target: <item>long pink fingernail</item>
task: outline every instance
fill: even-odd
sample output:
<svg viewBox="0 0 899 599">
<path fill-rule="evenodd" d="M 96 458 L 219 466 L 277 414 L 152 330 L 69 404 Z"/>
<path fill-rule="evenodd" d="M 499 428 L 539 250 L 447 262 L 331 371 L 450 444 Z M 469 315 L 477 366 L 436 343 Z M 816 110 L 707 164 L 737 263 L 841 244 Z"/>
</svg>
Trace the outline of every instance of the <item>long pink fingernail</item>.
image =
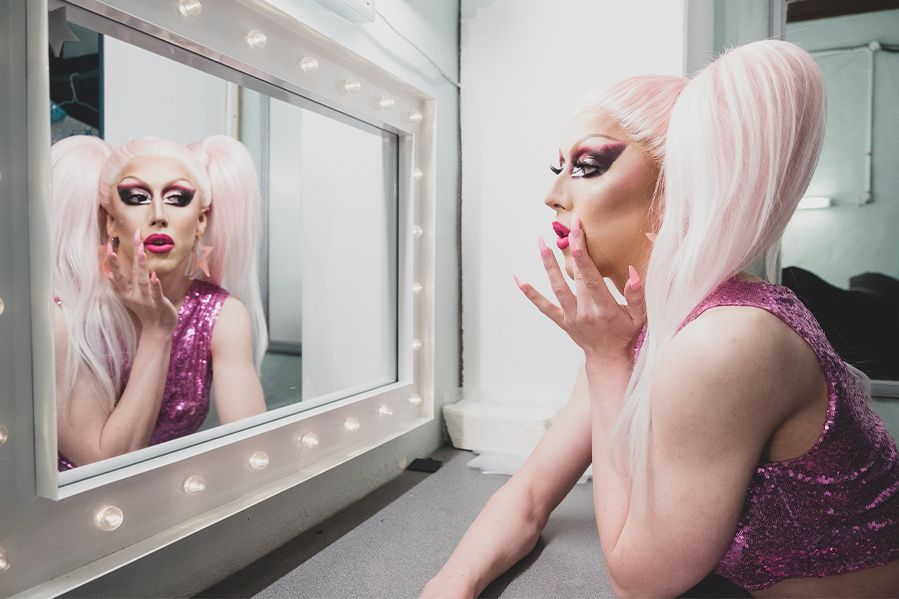
<svg viewBox="0 0 899 599">
<path fill-rule="evenodd" d="M 521 282 L 516 275 L 513 275 L 513 278 L 518 288 L 521 289 L 523 287 Z"/>
<path fill-rule="evenodd" d="M 115 255 L 112 245 L 111 241 L 108 240 L 106 246 L 106 254 L 107 258 L 111 257 Z"/>
<path fill-rule="evenodd" d="M 540 250 L 541 256 L 545 257 L 549 256 L 551 252 L 547 247 L 541 235 L 538 238 L 538 243 Z"/>
<path fill-rule="evenodd" d="M 152 271 L 150 277 L 151 283 L 156 284 L 158 283 L 158 278 L 155 271 Z"/>
<path fill-rule="evenodd" d="M 640 282 L 640 277 L 638 271 L 631 265 L 629 265 L 629 278 L 628 283 L 632 290 L 639 288 Z"/>
<path fill-rule="evenodd" d="M 580 220 L 577 214 L 573 212 L 572 219 L 572 225 L 570 230 L 569 235 L 576 238 L 580 236 L 581 232 L 581 225 Z"/>
<path fill-rule="evenodd" d="M 650 243 L 654 244 L 655 242 L 656 237 L 656 233 L 648 232 L 646 232 L 645 235 L 650 242 Z"/>
</svg>

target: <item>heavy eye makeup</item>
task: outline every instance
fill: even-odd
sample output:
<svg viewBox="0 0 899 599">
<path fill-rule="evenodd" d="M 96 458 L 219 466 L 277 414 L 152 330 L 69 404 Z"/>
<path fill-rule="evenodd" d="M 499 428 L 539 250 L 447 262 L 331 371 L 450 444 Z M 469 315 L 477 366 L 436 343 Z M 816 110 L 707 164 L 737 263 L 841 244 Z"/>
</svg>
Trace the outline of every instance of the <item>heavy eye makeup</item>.
<svg viewBox="0 0 899 599">
<path fill-rule="evenodd" d="M 602 175 L 607 171 L 628 146 L 623 143 L 614 143 L 596 147 L 582 147 L 577 150 L 572 160 L 571 178 L 589 178 Z M 564 161 L 560 158 L 560 166 L 550 166 L 551 170 L 558 175 L 564 170 Z"/>
<path fill-rule="evenodd" d="M 117 192 L 122 202 L 127 205 L 142 205 L 149 204 L 152 200 L 152 192 L 145 186 L 138 184 L 123 184 L 117 185 Z M 186 206 L 190 204 L 195 194 L 195 190 L 182 184 L 177 184 L 169 187 L 164 191 L 163 198 L 164 203 L 180 207 Z"/>
</svg>

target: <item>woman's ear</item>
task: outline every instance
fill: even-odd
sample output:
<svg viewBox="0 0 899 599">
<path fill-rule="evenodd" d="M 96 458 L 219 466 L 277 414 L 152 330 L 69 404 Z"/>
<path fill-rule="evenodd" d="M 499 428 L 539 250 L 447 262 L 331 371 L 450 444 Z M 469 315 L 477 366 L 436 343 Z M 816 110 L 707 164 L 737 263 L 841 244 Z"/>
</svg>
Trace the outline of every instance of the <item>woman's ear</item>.
<svg viewBox="0 0 899 599">
<path fill-rule="evenodd" d="M 198 218 L 197 233 L 199 237 L 203 237 L 206 228 L 208 223 L 208 219 L 209 213 L 211 206 L 207 206 L 202 208 Z"/>
<path fill-rule="evenodd" d="M 115 238 L 119 237 L 115 220 L 113 216 L 109 211 L 102 210 L 106 217 L 106 228 L 107 238 L 111 240 Z"/>
</svg>

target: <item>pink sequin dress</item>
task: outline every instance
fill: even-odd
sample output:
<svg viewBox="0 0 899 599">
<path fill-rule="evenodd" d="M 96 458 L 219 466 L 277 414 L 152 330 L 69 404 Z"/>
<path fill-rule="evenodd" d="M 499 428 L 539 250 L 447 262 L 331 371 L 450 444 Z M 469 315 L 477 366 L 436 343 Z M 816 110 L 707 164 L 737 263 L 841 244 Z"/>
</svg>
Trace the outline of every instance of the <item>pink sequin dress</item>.
<svg viewBox="0 0 899 599">
<path fill-rule="evenodd" d="M 754 306 L 770 311 L 801 336 L 816 353 L 829 389 L 829 407 L 821 435 L 810 451 L 792 460 L 757 464 L 732 544 L 714 572 L 750 591 L 758 591 L 787 578 L 830 576 L 882 565 L 899 558 L 899 462 L 896 445 L 879 416 L 872 410 L 861 386 L 828 342 L 818 322 L 789 288 L 768 283 L 743 281 L 734 277 L 724 282 L 691 312 L 682 327 L 710 308 L 718 306 Z M 646 331 L 637 340 L 637 353 Z"/>
<path fill-rule="evenodd" d="M 223 305 L 229 294 L 226 290 L 212 283 L 193 279 L 178 310 L 178 323 L 173 334 L 170 361 L 159 414 L 149 444 L 153 445 L 191 434 L 199 430 L 207 415 L 209 408 L 209 394 L 212 378 L 211 341 L 213 328 Z M 58 463 L 59 471 L 71 469 L 76 466 L 60 453 Z"/>
</svg>

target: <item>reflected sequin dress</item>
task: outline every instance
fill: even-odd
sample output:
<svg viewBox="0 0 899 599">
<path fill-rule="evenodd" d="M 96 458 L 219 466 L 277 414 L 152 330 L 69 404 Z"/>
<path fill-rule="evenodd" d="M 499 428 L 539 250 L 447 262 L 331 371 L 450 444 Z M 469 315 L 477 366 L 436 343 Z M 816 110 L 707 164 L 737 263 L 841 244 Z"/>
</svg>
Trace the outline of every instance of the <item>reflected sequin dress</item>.
<svg viewBox="0 0 899 599">
<path fill-rule="evenodd" d="M 789 288 L 767 283 L 743 281 L 734 277 L 724 282 L 691 312 L 682 327 L 710 308 L 718 306 L 757 306 L 777 316 L 807 342 L 819 359 L 829 392 L 829 406 L 820 437 L 811 449 L 799 457 L 787 461 L 759 463 L 752 477 L 732 544 L 715 569 L 718 574 L 750 591 L 758 591 L 787 578 L 830 576 L 882 565 L 899 558 L 899 462 L 896 445 L 879 416 L 872 410 L 862 386 L 829 344 L 818 322 Z M 637 353 L 645 335 L 645 329 L 637 341 Z"/>
<path fill-rule="evenodd" d="M 178 323 L 173 334 L 169 366 L 159 414 L 149 444 L 153 445 L 191 434 L 199 430 L 205 419 L 209 409 L 209 394 L 212 377 L 211 342 L 213 328 L 223 305 L 229 294 L 226 290 L 212 283 L 193 279 L 178 310 Z M 76 466 L 60 453 L 58 463 L 59 471 L 71 469 Z"/>
</svg>

